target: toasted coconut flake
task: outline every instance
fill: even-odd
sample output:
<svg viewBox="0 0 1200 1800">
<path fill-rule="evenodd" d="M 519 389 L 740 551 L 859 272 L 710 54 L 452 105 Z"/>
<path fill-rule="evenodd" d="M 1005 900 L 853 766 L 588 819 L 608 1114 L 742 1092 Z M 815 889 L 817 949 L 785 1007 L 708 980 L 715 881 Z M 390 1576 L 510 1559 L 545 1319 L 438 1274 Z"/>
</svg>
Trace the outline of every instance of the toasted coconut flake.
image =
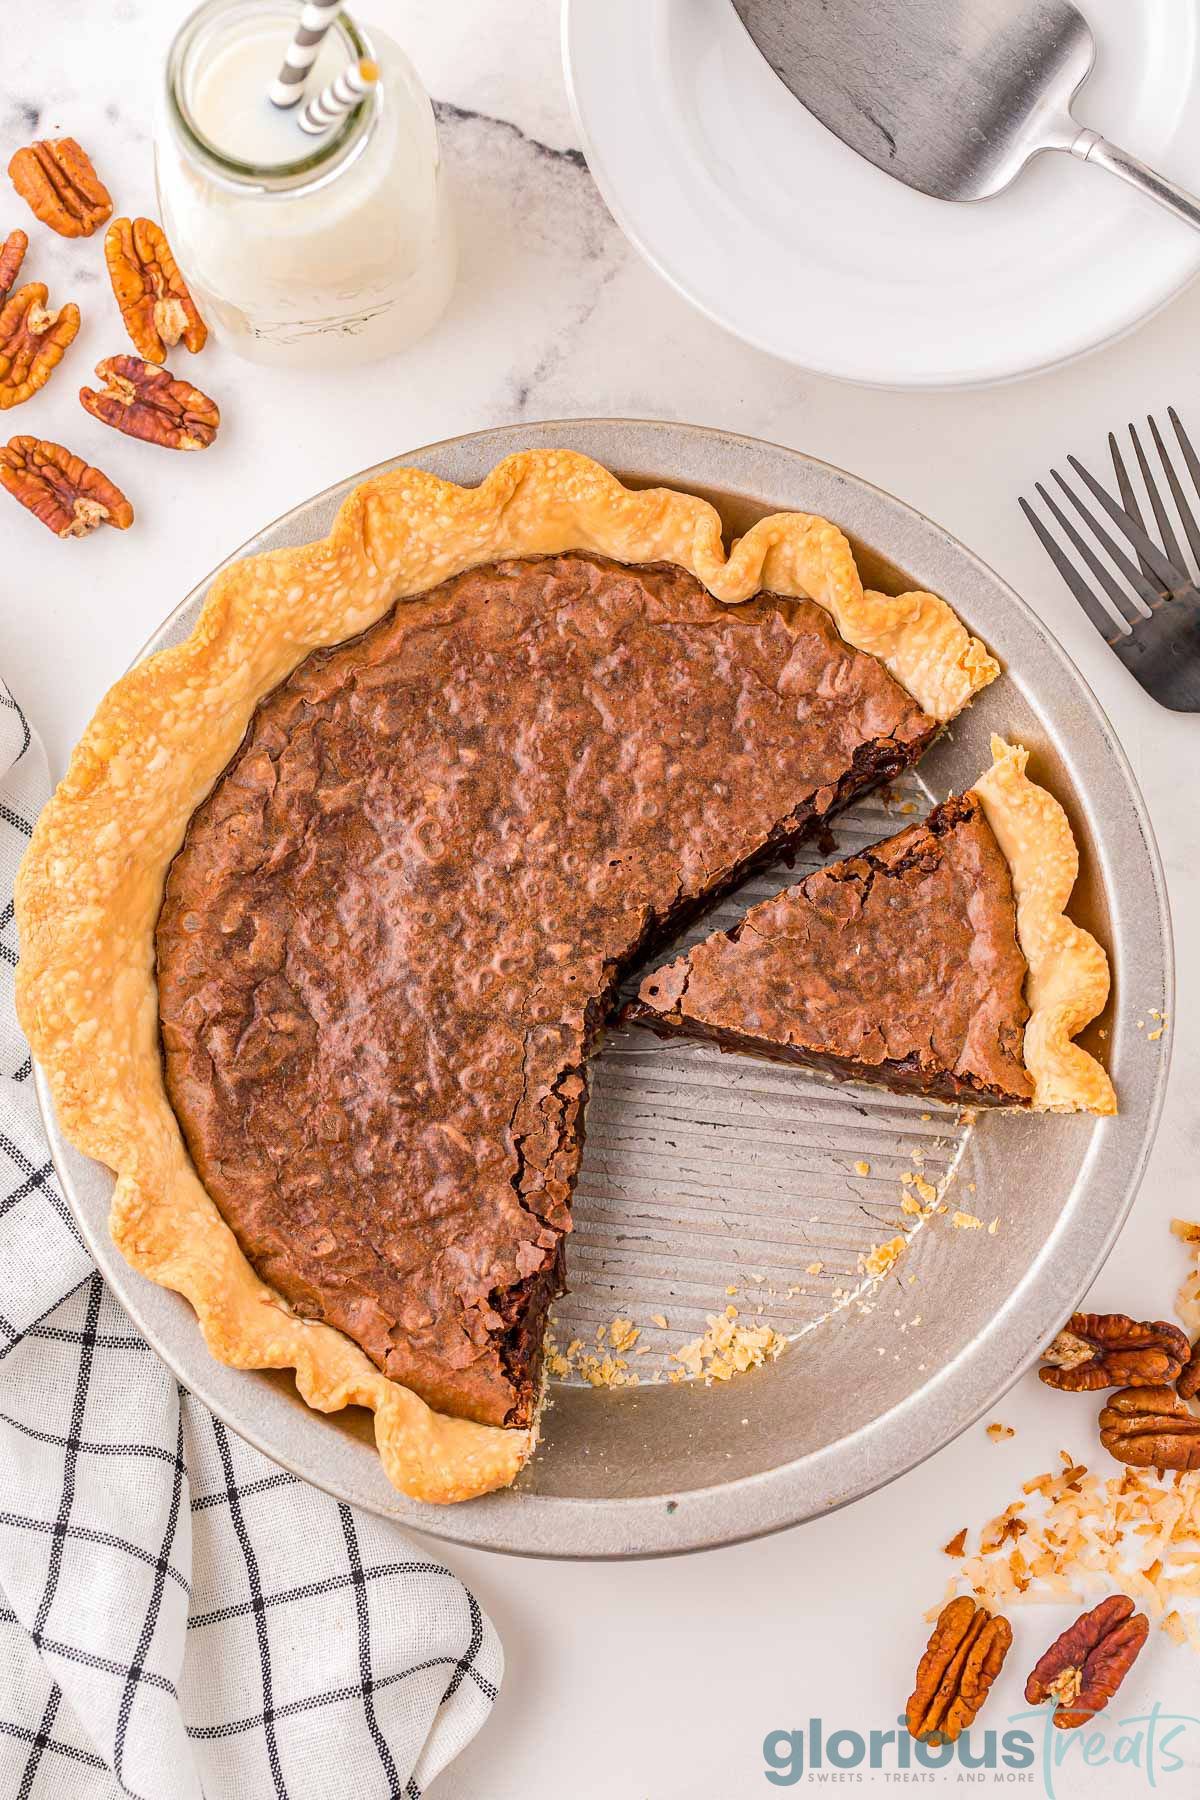
<svg viewBox="0 0 1200 1800">
<path fill-rule="evenodd" d="M 1102 1480 L 1064 1450 L 1061 1469 L 1035 1476 L 1022 1486 L 1023 1495 L 983 1528 L 978 1555 L 963 1560 L 955 1592 L 969 1592 L 986 1604 L 1041 1604 L 1064 1600 L 1081 1602 L 1118 1587 L 1143 1605 L 1176 1643 L 1187 1643 L 1200 1654 L 1200 1619 L 1194 1609 L 1194 1597 L 1200 1594 L 1200 1472 L 1180 1473 L 1162 1482 L 1150 1471 L 1126 1468 Z"/>
<path fill-rule="evenodd" d="M 1183 1242 L 1195 1247 L 1193 1268 L 1180 1287 L 1176 1299 L 1176 1310 L 1190 1336 L 1194 1338 L 1200 1331 L 1200 1223 L 1175 1218 L 1171 1223 L 1171 1232 Z"/>
</svg>

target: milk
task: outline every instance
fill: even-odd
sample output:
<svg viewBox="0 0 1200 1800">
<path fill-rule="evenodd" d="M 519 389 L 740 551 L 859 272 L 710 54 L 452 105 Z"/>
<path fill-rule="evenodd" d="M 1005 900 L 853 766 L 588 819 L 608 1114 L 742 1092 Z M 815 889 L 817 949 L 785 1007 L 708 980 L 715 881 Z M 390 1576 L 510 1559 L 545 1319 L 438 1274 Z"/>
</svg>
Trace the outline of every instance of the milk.
<svg viewBox="0 0 1200 1800">
<path fill-rule="evenodd" d="M 284 0 L 211 0 L 183 26 L 168 59 L 168 90 L 156 139 L 156 172 L 163 223 L 183 273 L 210 328 L 240 354 L 259 362 L 295 367 L 344 365 L 394 354 L 419 338 L 442 315 L 454 281 L 455 251 L 432 109 L 412 66 L 399 48 L 375 32 L 369 41 L 344 13 L 326 35 L 305 90 L 308 100 L 350 63 L 366 56 L 380 64 L 380 79 L 360 108 L 322 137 L 309 137 L 296 122 L 304 101 L 283 111 L 267 99 L 301 11 Z"/>
<path fill-rule="evenodd" d="M 296 123 L 305 101 L 281 110 L 268 99 L 268 90 L 279 69 L 290 33 L 287 8 L 275 8 L 278 17 L 240 27 L 232 19 L 196 68 L 190 82 L 190 108 L 195 126 L 227 157 L 270 168 L 301 159 L 318 148 Z M 323 40 L 305 88 L 306 99 L 326 88 L 349 61 L 341 33 L 331 28 Z"/>
</svg>

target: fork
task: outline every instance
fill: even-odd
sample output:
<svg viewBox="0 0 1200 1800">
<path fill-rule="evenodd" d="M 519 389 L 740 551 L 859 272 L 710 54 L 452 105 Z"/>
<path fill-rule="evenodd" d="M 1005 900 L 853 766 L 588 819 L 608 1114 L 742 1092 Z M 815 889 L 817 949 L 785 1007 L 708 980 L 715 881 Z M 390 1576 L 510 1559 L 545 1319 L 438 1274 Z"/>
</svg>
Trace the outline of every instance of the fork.
<svg viewBox="0 0 1200 1800">
<path fill-rule="evenodd" d="M 1200 712 L 1200 596 L 1136 428 L 1131 423 L 1129 433 L 1160 541 L 1156 542 L 1149 532 L 1115 434 L 1107 437 L 1120 497 L 1120 504 L 1072 454 L 1067 460 L 1072 470 L 1135 551 L 1135 562 L 1056 468 L 1050 475 L 1127 585 L 1123 585 L 1098 556 L 1046 486 L 1039 482 L 1034 487 L 1049 513 L 1108 601 L 1101 597 L 1026 498 L 1020 496 L 1020 507 L 1085 614 L 1136 679 L 1163 706 L 1178 712 Z M 1147 422 L 1192 558 L 1200 565 L 1200 529 L 1154 417 Z M 1200 495 L 1200 462 L 1174 408 L 1167 409 L 1188 477 Z"/>
</svg>

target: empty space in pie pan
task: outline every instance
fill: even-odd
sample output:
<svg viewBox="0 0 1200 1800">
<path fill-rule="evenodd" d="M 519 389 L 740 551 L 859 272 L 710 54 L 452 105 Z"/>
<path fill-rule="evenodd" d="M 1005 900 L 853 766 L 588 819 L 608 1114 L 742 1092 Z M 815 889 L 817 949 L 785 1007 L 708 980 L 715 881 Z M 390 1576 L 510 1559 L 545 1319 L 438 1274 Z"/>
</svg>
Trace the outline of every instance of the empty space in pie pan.
<svg viewBox="0 0 1200 1800">
<path fill-rule="evenodd" d="M 1161 1105 L 1170 1035 L 1148 1042 L 1154 1015 L 1172 1011 L 1171 937 L 1159 857 L 1132 773 L 1095 698 L 1037 618 L 997 576 L 932 522 L 856 477 L 778 446 L 684 425 L 600 420 L 513 427 L 472 434 L 399 456 L 458 483 L 476 484 L 500 458 L 520 448 L 566 446 L 594 457 L 632 486 L 673 485 L 709 498 L 734 536 L 767 511 L 801 509 L 829 517 L 850 535 L 866 583 L 894 592 L 917 586 L 943 595 L 1005 667 L 904 782 L 863 799 L 834 821 L 835 850 L 810 846 L 795 863 L 800 872 L 898 830 L 987 768 L 992 731 L 1027 744 L 1031 775 L 1066 805 L 1084 863 L 1070 912 L 1108 948 L 1114 979 L 1109 1007 L 1080 1040 L 1110 1067 L 1121 1107 L 1114 1118 L 983 1113 L 973 1121 L 951 1105 L 836 1084 L 802 1071 L 614 1029 L 592 1065 L 587 1142 L 567 1256 L 571 1291 L 554 1310 L 559 1351 L 578 1340 L 571 1374 L 552 1380 L 540 1447 L 513 1489 L 448 1508 L 420 1506 L 390 1487 L 374 1449 L 369 1413 L 311 1413 L 283 1373 L 234 1371 L 210 1358 L 187 1301 L 134 1273 L 107 1232 L 112 1176 L 65 1143 L 39 1076 L 39 1090 L 59 1176 L 101 1269 L 133 1319 L 182 1381 L 234 1429 L 281 1464 L 341 1498 L 450 1540 L 526 1554 L 598 1557 L 659 1554 L 724 1544 L 802 1521 L 859 1497 L 904 1472 L 989 1410 L 1060 1325 L 1098 1269 L 1135 1195 Z M 730 1306 L 744 1327 L 771 1326 L 790 1341 L 778 1359 L 724 1382 L 669 1379 L 675 1353 Z M 353 476 L 269 526 L 236 556 L 320 538 L 352 486 L 391 464 Z M 589 1353 L 605 1354 L 615 1317 L 641 1330 L 621 1356 L 637 1385 L 593 1388 L 576 1370 Z M 785 868 L 760 874 L 707 917 L 705 930 L 796 877 Z M 195 624 L 207 581 L 170 616 L 145 651 L 180 641 Z M 942 1211 L 917 1222 L 901 1205 L 950 1179 Z M 906 1227 L 907 1241 L 895 1264 L 874 1280 L 863 1266 Z"/>
</svg>

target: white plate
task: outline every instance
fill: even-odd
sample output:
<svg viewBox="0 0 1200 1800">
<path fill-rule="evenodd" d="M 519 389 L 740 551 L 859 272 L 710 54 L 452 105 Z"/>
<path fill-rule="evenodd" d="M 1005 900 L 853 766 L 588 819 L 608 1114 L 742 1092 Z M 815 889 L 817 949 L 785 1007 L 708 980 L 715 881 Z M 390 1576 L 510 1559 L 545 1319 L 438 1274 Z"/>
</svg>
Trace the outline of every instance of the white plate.
<svg viewBox="0 0 1200 1800">
<path fill-rule="evenodd" d="M 971 205 L 943 203 L 905 188 L 842 145 L 787 91 L 754 46 L 728 0 L 564 0 L 563 37 L 567 84 L 589 166 L 612 213 L 651 265 L 706 314 L 741 338 L 788 361 L 840 378 L 884 386 L 954 386 L 999 381 L 1049 367 L 1109 342 L 1162 306 L 1200 271 L 1200 236 L 1106 173 L 1059 153 L 1038 157 L 1004 195 Z M 1099 43 L 1096 68 L 1077 101 L 1078 117 L 1193 189 L 1200 188 L 1200 8 L 1188 0 L 1082 0 Z"/>
</svg>

